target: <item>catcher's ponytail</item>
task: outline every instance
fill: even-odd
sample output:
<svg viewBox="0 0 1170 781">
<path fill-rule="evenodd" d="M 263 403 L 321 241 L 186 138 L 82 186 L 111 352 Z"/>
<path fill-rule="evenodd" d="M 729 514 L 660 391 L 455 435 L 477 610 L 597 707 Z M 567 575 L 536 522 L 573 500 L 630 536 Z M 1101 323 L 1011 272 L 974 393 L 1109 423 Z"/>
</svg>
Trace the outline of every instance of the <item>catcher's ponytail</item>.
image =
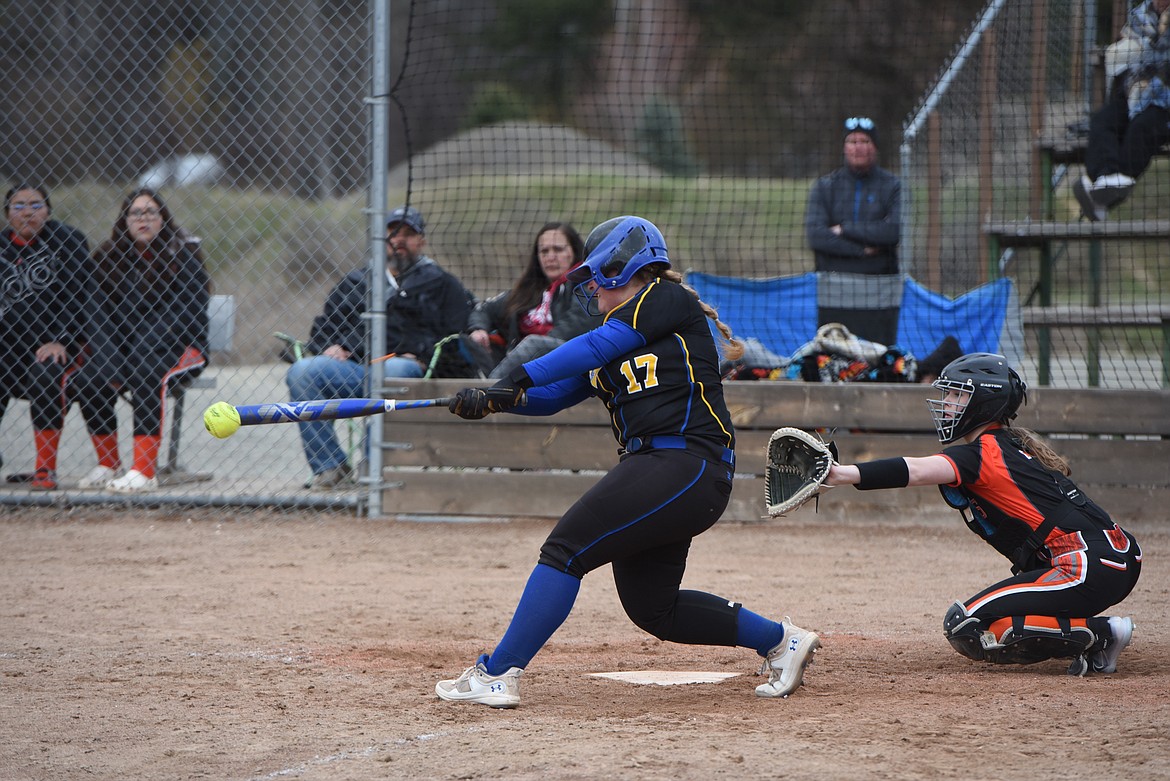
<svg viewBox="0 0 1170 781">
<path fill-rule="evenodd" d="M 1034 457 L 1046 468 L 1059 472 L 1067 476 L 1071 474 L 1071 467 L 1068 461 L 1057 453 L 1042 440 L 1036 433 L 1024 428 L 1008 426 L 1007 430 L 1010 435 L 1017 440 L 1023 450 Z"/>
</svg>

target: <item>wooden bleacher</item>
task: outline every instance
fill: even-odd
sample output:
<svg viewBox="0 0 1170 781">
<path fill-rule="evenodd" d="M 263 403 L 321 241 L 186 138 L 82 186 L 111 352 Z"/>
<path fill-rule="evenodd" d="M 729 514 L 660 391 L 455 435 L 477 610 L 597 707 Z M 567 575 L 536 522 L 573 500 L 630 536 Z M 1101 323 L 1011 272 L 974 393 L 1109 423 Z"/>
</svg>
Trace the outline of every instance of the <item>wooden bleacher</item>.
<svg viewBox="0 0 1170 781">
<path fill-rule="evenodd" d="M 505 414 L 467 422 L 442 409 L 421 409 L 384 417 L 382 513 L 386 514 L 556 518 L 617 461 L 616 445 L 603 405 L 594 399 L 553 416 L 536 418 Z M 778 426 L 832 429 L 843 459 L 850 462 L 899 455 L 928 455 L 940 449 L 925 401 L 937 392 L 924 385 L 776 382 L 725 383 L 725 394 L 737 431 L 737 480 L 724 521 L 757 522 L 763 518 L 763 463 L 767 439 Z M 1121 520 L 1159 517 L 1170 498 L 1170 390 L 1135 391 L 1033 388 L 1017 422 L 1044 435 L 1073 463 L 1074 477 L 1086 492 Z M 861 493 L 851 488 L 834 489 L 821 499 L 818 516 L 809 504 L 790 521 L 843 520 L 878 513 L 937 518 L 954 512 L 944 506 L 935 487 Z M 467 383 L 459 380 L 393 380 L 385 388 L 387 398 L 425 398 L 449 395 Z"/>
</svg>

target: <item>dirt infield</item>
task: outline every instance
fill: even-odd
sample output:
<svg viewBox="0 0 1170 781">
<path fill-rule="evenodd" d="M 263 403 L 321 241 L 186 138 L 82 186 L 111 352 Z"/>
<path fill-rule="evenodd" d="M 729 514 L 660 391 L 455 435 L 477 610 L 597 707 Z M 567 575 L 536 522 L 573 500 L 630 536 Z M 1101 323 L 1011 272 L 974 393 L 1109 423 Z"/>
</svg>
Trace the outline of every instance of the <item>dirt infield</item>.
<svg viewBox="0 0 1170 781">
<path fill-rule="evenodd" d="M 718 525 L 695 544 L 685 585 L 715 592 L 823 633 L 824 646 L 801 691 L 785 701 L 755 699 L 757 656 L 742 649 L 670 646 L 642 634 L 624 618 L 606 568 L 586 578 L 574 614 L 522 677 L 522 706 L 514 712 L 441 702 L 432 694 L 435 680 L 456 675 L 502 633 L 549 524 L 531 521 L 464 524 L 355 520 L 352 516 L 222 512 L 204 514 L 10 511 L 0 520 L 0 687 L 0 776 L 4 779 L 672 779 L 1031 779 L 1170 778 L 1170 575 L 1163 563 L 1170 546 L 1170 525 L 1133 526 L 1146 552 L 1143 580 L 1119 612 L 1134 616 L 1136 636 L 1115 675 L 1071 679 L 1057 661 L 1028 667 L 987 667 L 958 657 L 940 636 L 941 616 L 953 598 L 969 595 L 1006 570 L 1006 563 L 962 527 L 956 514 L 941 509 L 936 523 L 912 524 L 877 518 L 824 525 L 810 509 L 766 525 Z M 642 686 L 591 677 L 587 673 L 646 669 L 743 673 L 716 684 Z"/>
</svg>

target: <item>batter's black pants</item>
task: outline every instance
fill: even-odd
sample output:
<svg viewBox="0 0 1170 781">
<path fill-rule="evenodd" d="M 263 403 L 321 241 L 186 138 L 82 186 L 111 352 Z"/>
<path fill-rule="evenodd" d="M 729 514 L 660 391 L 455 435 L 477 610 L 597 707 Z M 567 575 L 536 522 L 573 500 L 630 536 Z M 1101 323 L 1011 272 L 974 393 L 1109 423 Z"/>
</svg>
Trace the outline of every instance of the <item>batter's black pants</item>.
<svg viewBox="0 0 1170 781">
<path fill-rule="evenodd" d="M 709 461 L 684 450 L 648 450 L 626 456 L 564 514 L 541 548 L 540 562 L 577 577 L 611 562 L 616 589 L 626 613 L 636 625 L 660 639 L 687 644 L 735 646 L 738 605 L 706 592 L 679 590 L 692 538 L 709 529 L 721 516 L 730 498 L 733 466 Z"/>
</svg>

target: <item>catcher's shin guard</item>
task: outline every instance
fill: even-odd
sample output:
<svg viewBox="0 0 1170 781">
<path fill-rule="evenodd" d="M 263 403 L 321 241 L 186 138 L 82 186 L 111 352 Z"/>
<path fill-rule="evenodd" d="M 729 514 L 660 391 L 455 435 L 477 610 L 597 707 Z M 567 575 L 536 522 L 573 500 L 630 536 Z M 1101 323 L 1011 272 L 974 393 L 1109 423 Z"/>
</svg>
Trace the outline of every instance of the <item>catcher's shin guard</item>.
<svg viewBox="0 0 1170 781">
<path fill-rule="evenodd" d="M 981 638 L 984 633 L 984 627 L 980 619 L 968 614 L 965 608 L 961 602 L 956 601 L 948 610 L 944 617 L 943 623 L 944 633 L 948 641 L 958 653 L 968 658 L 978 661 L 982 661 L 986 658 Z"/>
<path fill-rule="evenodd" d="M 1015 616 L 996 620 L 981 638 L 986 661 L 999 664 L 1030 664 L 1055 658 L 1075 658 L 1089 650 L 1097 641 L 1096 635 L 1081 618 L 1074 627 L 1068 618 L 1040 616 Z"/>
</svg>

